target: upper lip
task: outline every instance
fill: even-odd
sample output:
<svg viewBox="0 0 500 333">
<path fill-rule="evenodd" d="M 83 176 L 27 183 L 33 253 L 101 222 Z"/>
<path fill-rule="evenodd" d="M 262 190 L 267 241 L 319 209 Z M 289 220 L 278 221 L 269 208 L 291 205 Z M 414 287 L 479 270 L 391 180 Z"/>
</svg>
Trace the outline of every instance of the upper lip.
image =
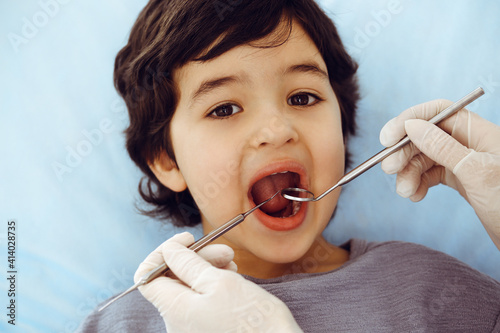
<svg viewBox="0 0 500 333">
<path fill-rule="evenodd" d="M 271 163 L 260 169 L 254 174 L 250 181 L 248 189 L 248 196 L 251 201 L 253 201 L 251 192 L 253 187 L 256 182 L 265 177 L 273 174 L 288 171 L 293 172 L 298 174 L 300 179 L 299 184 L 296 185 L 299 187 L 308 190 L 309 185 L 309 181 L 306 169 L 301 163 L 294 160 L 285 160 Z"/>
</svg>

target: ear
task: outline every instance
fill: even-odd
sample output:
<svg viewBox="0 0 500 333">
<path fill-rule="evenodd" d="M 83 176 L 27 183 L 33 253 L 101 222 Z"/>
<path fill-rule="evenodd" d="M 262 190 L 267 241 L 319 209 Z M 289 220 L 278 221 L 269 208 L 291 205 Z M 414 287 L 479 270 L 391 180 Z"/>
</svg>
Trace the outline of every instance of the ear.
<svg viewBox="0 0 500 333">
<path fill-rule="evenodd" d="M 169 158 L 165 152 L 162 152 L 160 156 L 151 164 L 148 164 L 151 170 L 157 178 L 163 185 L 176 192 L 180 192 L 184 191 L 188 187 L 181 172 L 178 168 L 176 164 Z"/>
</svg>

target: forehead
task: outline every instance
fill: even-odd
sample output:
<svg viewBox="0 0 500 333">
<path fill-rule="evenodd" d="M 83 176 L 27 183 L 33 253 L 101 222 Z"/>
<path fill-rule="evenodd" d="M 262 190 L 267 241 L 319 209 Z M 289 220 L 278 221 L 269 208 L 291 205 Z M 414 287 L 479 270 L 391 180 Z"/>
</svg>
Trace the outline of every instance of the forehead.
<svg viewBox="0 0 500 333">
<path fill-rule="evenodd" d="M 283 75 L 290 72 L 290 68 L 302 64 L 314 65 L 327 76 L 327 68 L 319 50 L 300 24 L 293 22 L 289 36 L 287 31 L 283 38 L 283 29 L 278 28 L 276 33 L 272 33 L 262 39 L 251 43 L 238 46 L 213 59 L 206 61 L 192 61 L 173 71 L 173 77 L 181 91 L 181 95 L 185 95 L 187 89 L 195 89 L 203 82 L 216 77 L 222 77 L 235 75 L 242 80 L 249 79 L 253 76 L 261 74 L 270 77 L 278 75 Z"/>
</svg>

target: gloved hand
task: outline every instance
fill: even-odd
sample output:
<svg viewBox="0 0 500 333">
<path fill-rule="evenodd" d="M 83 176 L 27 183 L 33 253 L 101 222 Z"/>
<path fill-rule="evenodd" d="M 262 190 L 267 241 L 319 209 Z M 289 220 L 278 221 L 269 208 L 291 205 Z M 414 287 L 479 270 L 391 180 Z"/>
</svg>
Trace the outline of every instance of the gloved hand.
<svg viewBox="0 0 500 333">
<path fill-rule="evenodd" d="M 302 332 L 288 308 L 283 302 L 257 285 L 245 279 L 235 272 L 236 266 L 232 261 L 234 253 L 227 245 L 209 245 L 197 253 L 185 247 L 194 242 L 193 236 L 189 232 L 176 235 L 165 242 L 149 255 L 139 267 L 134 276 L 135 281 L 152 269 L 164 262 L 170 267 L 171 273 L 169 277 L 159 277 L 148 284 L 139 288 L 140 292 L 157 308 L 164 320 L 168 333 L 185 332 L 193 333 L 204 332 Z"/>
<path fill-rule="evenodd" d="M 453 103 L 445 100 L 436 100 L 412 107 L 391 120 L 381 129 L 380 140 L 383 145 L 389 146 L 394 144 L 407 134 L 412 142 L 401 150 L 386 158 L 382 163 L 382 169 L 389 174 L 397 173 L 396 190 L 403 197 L 408 197 L 413 201 L 419 201 L 425 197 L 429 187 L 442 183 L 456 189 L 471 205 L 495 244 L 500 250 L 500 127 L 465 109 L 461 110 L 454 115 L 440 123 L 439 127 L 420 119 L 429 119 Z"/>
</svg>

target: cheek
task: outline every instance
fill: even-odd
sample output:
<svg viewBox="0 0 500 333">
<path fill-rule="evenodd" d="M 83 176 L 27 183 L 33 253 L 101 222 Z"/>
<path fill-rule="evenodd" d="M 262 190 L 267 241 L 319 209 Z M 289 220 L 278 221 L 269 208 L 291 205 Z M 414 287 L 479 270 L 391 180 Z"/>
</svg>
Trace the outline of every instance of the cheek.
<svg viewBox="0 0 500 333">
<path fill-rule="evenodd" d="M 332 186 L 343 176 L 344 171 L 345 150 L 341 126 L 340 115 L 331 112 L 331 107 L 329 112 L 324 112 L 320 121 L 318 118 L 315 122 L 316 125 L 309 131 L 314 134 L 309 144 L 314 162 L 314 172 L 312 175 L 312 185 L 311 189 L 315 195 L 319 195 Z M 338 200 L 341 191 L 338 189 L 328 195 L 320 201 L 316 203 L 317 207 L 315 218 L 319 221 L 324 221 L 324 225 L 329 221 Z"/>
<path fill-rule="evenodd" d="M 334 179 L 334 180 L 338 180 L 344 173 L 345 149 L 343 138 L 341 131 L 339 128 L 339 132 L 333 133 L 337 135 L 332 135 L 332 133 L 328 133 L 325 135 L 325 139 L 322 146 L 320 147 L 324 162 L 327 169 L 325 170 L 330 170 Z"/>
<path fill-rule="evenodd" d="M 322 118 L 315 121 L 315 126 L 309 130 L 314 133 L 313 138 L 314 142 L 309 143 L 317 164 L 316 169 L 321 172 L 315 176 L 323 176 L 332 179 L 337 180 L 341 177 L 344 171 L 345 150 L 340 117 L 330 111 L 324 114 Z"/>
<path fill-rule="evenodd" d="M 236 188 L 239 183 L 237 176 L 239 167 L 236 150 L 230 144 L 218 141 L 223 141 L 214 134 L 210 135 L 207 131 L 196 131 L 192 129 L 183 133 L 178 131 L 172 133 L 172 136 L 178 165 L 190 191 L 198 206 L 204 215 L 211 216 L 216 212 L 225 212 L 233 196 L 231 196 L 231 188 Z"/>
</svg>

